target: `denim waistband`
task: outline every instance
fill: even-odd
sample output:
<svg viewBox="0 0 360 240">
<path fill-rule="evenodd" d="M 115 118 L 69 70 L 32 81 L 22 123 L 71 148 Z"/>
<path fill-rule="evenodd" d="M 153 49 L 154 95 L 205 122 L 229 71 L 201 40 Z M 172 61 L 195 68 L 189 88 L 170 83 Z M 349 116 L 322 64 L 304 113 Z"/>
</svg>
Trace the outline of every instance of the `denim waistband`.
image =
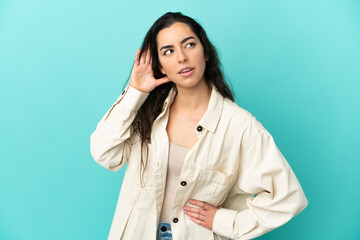
<svg viewBox="0 0 360 240">
<path fill-rule="evenodd" d="M 160 221 L 158 226 L 157 233 L 157 240 L 172 240 L 172 236 L 171 225 L 170 223 L 165 223 L 167 222 Z"/>
</svg>

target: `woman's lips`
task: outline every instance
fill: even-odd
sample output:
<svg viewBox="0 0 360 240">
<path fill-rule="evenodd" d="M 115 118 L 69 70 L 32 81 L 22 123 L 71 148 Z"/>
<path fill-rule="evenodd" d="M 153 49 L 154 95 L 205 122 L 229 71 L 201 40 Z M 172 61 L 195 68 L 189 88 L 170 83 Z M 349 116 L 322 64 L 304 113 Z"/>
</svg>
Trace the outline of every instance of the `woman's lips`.
<svg viewBox="0 0 360 240">
<path fill-rule="evenodd" d="M 194 69 L 191 70 L 186 72 L 180 73 L 181 76 L 186 77 L 190 76 L 194 73 Z"/>
</svg>

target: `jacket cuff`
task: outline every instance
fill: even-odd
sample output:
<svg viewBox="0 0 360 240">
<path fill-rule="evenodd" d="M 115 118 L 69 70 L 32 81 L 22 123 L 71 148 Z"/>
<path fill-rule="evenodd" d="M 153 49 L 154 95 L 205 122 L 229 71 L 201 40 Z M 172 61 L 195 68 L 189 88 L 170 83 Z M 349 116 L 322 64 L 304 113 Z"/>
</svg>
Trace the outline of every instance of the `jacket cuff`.
<svg viewBox="0 0 360 240">
<path fill-rule="evenodd" d="M 219 235 L 232 239 L 240 237 L 247 233 L 253 229 L 258 225 L 256 220 L 253 217 L 249 209 L 244 210 L 240 212 L 232 209 L 221 208 L 216 211 L 213 222 L 213 226 L 212 231 Z"/>
<path fill-rule="evenodd" d="M 126 109 L 130 111 L 138 111 L 149 95 L 151 93 L 147 93 L 140 91 L 128 84 L 123 94 L 119 97 L 117 102 L 116 103 L 117 105 L 120 101 L 121 99 L 122 103 L 121 104 L 123 109 Z"/>
<path fill-rule="evenodd" d="M 222 236 L 227 236 L 231 233 L 233 233 L 233 225 L 236 219 L 237 211 L 230 209 L 223 208 L 219 208 L 216 212 L 214 217 L 212 231 Z"/>
</svg>

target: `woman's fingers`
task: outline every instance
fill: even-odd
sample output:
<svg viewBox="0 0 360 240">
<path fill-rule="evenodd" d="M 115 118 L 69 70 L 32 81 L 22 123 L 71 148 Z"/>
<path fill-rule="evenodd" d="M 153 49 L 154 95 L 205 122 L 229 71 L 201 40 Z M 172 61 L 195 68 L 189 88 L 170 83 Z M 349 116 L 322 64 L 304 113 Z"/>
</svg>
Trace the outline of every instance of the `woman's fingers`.
<svg viewBox="0 0 360 240">
<path fill-rule="evenodd" d="M 150 46 L 149 44 L 148 47 L 144 49 L 144 51 L 141 55 L 140 57 L 140 54 L 141 50 L 139 48 L 136 53 L 135 62 L 136 62 L 139 64 L 137 65 L 142 64 L 148 64 L 152 62 L 150 49 L 149 45 Z M 140 58 L 140 61 L 139 59 Z"/>
<path fill-rule="evenodd" d="M 138 65 L 139 63 L 139 62 L 140 48 L 139 50 L 138 48 L 136 53 L 135 60 L 135 64 Z"/>
<path fill-rule="evenodd" d="M 140 59 L 140 64 L 143 64 L 144 62 L 144 57 L 145 51 L 141 54 Z"/>
</svg>

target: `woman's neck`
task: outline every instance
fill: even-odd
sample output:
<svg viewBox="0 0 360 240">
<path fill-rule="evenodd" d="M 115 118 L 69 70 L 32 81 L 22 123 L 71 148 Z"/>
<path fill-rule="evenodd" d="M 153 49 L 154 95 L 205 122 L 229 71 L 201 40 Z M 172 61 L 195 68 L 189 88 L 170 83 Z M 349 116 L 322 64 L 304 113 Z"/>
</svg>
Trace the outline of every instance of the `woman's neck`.
<svg viewBox="0 0 360 240">
<path fill-rule="evenodd" d="M 211 89 L 204 79 L 195 86 L 191 88 L 185 88 L 177 86 L 177 94 L 171 108 L 175 108 L 178 111 L 191 114 L 195 112 L 205 112 L 207 109 L 211 94 Z"/>
</svg>

